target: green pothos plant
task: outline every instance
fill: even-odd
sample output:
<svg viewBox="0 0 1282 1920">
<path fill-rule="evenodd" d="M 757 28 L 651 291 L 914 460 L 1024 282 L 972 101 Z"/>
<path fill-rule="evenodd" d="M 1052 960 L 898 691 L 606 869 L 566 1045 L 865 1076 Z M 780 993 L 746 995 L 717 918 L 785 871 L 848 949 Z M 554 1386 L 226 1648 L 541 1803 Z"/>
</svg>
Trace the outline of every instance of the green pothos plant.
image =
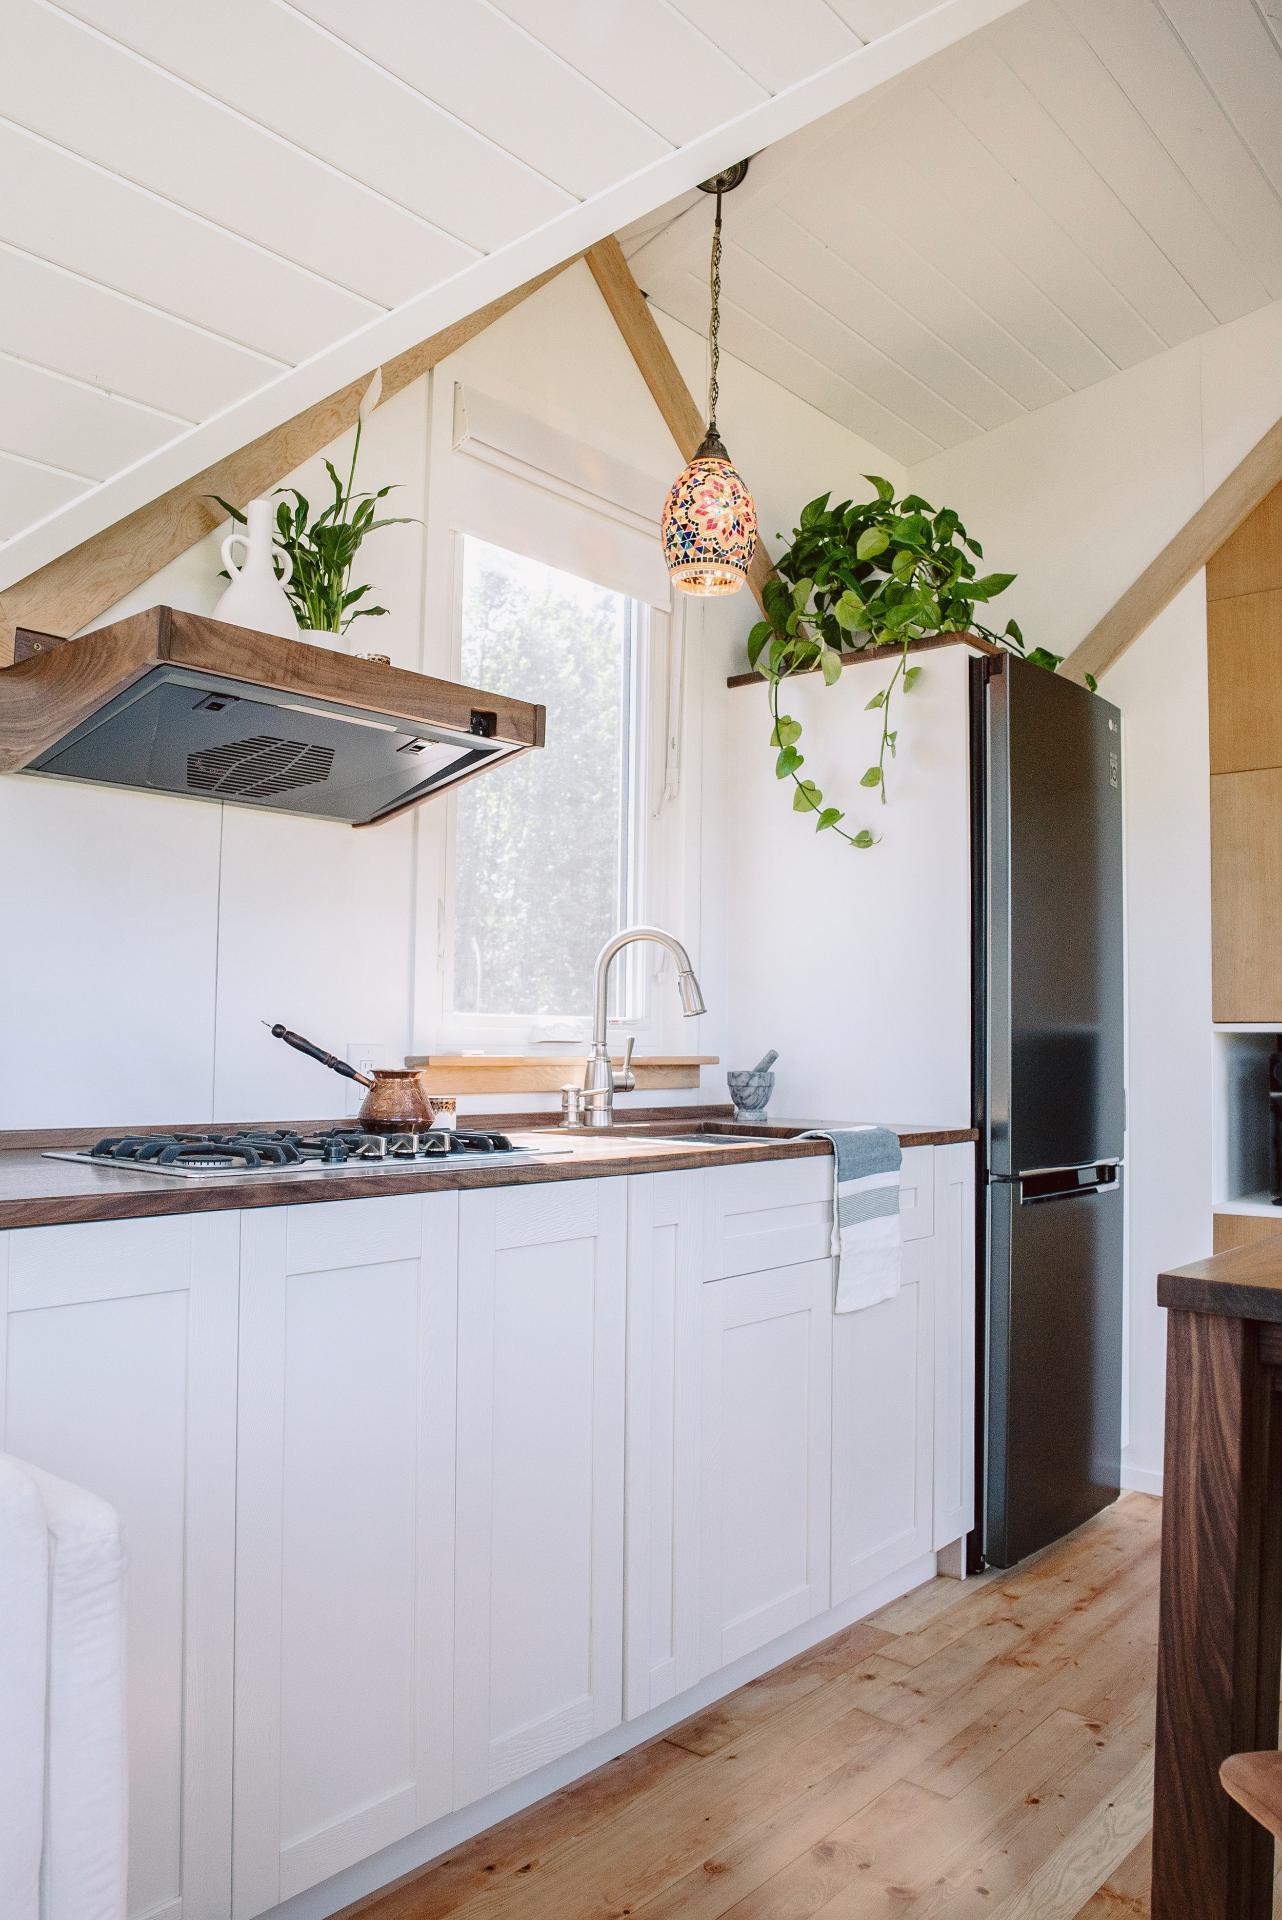
<svg viewBox="0 0 1282 1920">
<path fill-rule="evenodd" d="M 892 723 L 894 697 L 911 692 L 923 669 L 909 663 L 910 642 L 925 635 L 972 631 L 1053 672 L 1063 658 L 1040 647 L 1028 649 L 1014 619 L 999 634 L 975 619 L 975 607 L 997 598 L 1016 577 L 1007 573 L 978 574 L 975 562 L 983 559 L 982 545 L 970 537 L 953 508 L 937 511 L 916 493 L 897 500 L 890 482 L 867 474 L 876 496 L 869 501 L 832 503 L 828 492 L 808 503 L 763 592 L 765 617 L 750 630 L 748 660 L 767 680 L 777 778 L 792 783 L 794 811 L 815 816 L 816 831 L 833 831 L 856 849 L 873 847 L 877 837 L 868 827 L 852 831 L 841 823 L 848 817 L 803 770 L 802 724 L 780 708 L 780 688 L 789 676 L 818 669 L 829 687 L 842 677 L 842 652 L 895 649 L 896 661 L 889 683 L 867 702 L 865 710 L 879 712 L 881 724 L 877 756 L 860 778 L 861 788 L 877 791 L 884 805 L 887 795 L 887 761 L 897 756 L 898 727 Z"/>
</svg>

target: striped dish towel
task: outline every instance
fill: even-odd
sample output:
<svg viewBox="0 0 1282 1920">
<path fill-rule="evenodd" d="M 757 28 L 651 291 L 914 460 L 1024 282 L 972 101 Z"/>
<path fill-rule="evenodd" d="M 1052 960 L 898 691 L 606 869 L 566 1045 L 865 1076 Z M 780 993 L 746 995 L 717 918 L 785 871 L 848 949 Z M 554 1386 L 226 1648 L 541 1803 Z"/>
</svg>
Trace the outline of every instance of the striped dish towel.
<svg viewBox="0 0 1282 1920">
<path fill-rule="evenodd" d="M 833 1222 L 831 1247 L 835 1268 L 835 1312 L 850 1312 L 893 1297 L 899 1292 L 901 1267 L 900 1176 L 902 1152 L 898 1135 L 884 1127 L 871 1126 L 851 1129 L 816 1129 L 796 1137 L 829 1140 L 835 1156 Z"/>
</svg>

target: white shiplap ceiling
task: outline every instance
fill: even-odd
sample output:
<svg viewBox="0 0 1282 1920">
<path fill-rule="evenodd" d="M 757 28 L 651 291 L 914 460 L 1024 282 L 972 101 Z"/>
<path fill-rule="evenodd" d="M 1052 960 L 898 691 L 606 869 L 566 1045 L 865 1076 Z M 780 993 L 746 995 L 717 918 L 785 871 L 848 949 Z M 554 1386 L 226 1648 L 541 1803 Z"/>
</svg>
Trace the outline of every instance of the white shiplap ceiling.
<svg viewBox="0 0 1282 1920">
<path fill-rule="evenodd" d="M 784 139 L 756 162 L 747 182 L 727 203 L 722 338 L 725 347 L 907 464 L 949 447 L 1282 296 L 1282 0 L 1033 0 L 825 122 Z M 707 202 L 689 194 L 622 236 L 635 273 L 657 307 L 701 330 L 706 323 Z M 877 10 L 872 4 L 840 10 L 868 31 Z"/>
<path fill-rule="evenodd" d="M 1010 9 L 1010 0 L 789 0 L 785 32 L 776 0 L 741 0 L 721 10 L 685 0 L 224 0 L 0 0 L 0 570 L 3 585 L 389 357 L 683 191 L 712 170 L 806 125 Z"/>
</svg>

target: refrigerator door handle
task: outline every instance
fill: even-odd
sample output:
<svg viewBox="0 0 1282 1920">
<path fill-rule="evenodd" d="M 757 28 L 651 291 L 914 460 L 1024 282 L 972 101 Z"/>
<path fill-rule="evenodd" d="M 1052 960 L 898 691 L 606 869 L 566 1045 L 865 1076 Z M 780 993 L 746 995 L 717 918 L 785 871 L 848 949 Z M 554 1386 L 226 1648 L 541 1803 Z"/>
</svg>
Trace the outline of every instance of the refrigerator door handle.
<svg viewBox="0 0 1282 1920">
<path fill-rule="evenodd" d="M 1099 1196 L 1118 1188 L 1120 1163 L 1115 1160 L 1097 1162 L 1083 1166 L 1031 1171 L 1017 1177 L 1019 1205 L 1039 1204 L 1085 1196 Z"/>
</svg>

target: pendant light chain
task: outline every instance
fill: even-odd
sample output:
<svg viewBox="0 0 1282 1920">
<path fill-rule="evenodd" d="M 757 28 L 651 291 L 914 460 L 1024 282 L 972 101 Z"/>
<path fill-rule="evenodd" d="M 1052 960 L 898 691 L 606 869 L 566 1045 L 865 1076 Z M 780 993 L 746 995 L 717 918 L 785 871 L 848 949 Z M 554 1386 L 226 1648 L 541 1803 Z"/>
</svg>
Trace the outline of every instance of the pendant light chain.
<svg viewBox="0 0 1282 1920">
<path fill-rule="evenodd" d="M 721 289 L 722 227 L 722 193 L 719 187 L 716 194 L 716 207 L 710 263 L 710 295 L 708 427 L 715 434 L 717 406 L 719 398 L 719 306 Z"/>
</svg>

